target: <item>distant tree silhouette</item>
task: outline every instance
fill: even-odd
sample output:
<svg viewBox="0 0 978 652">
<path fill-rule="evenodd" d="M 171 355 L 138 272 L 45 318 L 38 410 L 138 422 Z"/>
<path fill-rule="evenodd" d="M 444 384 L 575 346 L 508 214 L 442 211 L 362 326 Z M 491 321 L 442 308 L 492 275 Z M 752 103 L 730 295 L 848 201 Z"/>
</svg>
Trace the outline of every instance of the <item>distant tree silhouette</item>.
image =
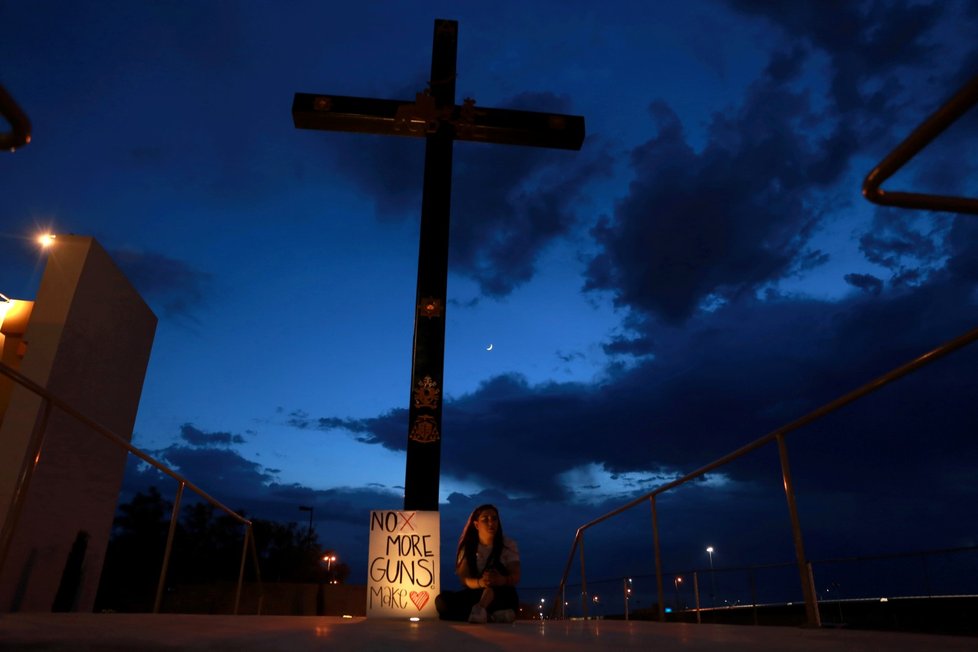
<svg viewBox="0 0 978 652">
<path fill-rule="evenodd" d="M 130 503 L 120 504 L 114 522 L 112 537 L 109 542 L 95 605 L 95 611 L 111 610 L 116 611 L 144 612 L 151 611 L 162 562 L 172 504 L 163 499 L 156 487 L 150 487 L 147 493 L 137 493 Z"/>
<path fill-rule="evenodd" d="M 314 527 L 310 536 L 307 528 L 301 528 L 295 523 L 282 524 L 270 521 L 256 519 L 252 521 L 263 579 L 272 582 L 304 582 L 315 581 L 321 548 Z"/>
<path fill-rule="evenodd" d="M 164 499 L 154 486 L 145 493 L 137 493 L 130 502 L 119 504 L 95 605 L 97 611 L 147 612 L 152 610 L 166 543 L 172 504 Z M 192 502 L 183 507 L 175 535 L 167 577 L 167 586 L 237 581 L 243 547 L 244 527 L 235 519 L 205 502 Z M 329 573 L 322 558 L 324 553 L 316 532 L 294 523 L 283 524 L 261 519 L 251 519 L 262 579 L 266 582 L 344 582 L 350 573 L 348 565 L 338 560 L 330 564 Z M 246 580 L 255 578 L 249 549 L 245 568 Z"/>
<path fill-rule="evenodd" d="M 244 528 L 237 520 L 224 513 L 215 516 L 213 504 L 205 503 L 193 503 L 184 508 L 174 542 L 173 558 L 168 579 L 172 583 L 195 583 L 211 581 L 237 581 L 243 546 Z"/>
</svg>

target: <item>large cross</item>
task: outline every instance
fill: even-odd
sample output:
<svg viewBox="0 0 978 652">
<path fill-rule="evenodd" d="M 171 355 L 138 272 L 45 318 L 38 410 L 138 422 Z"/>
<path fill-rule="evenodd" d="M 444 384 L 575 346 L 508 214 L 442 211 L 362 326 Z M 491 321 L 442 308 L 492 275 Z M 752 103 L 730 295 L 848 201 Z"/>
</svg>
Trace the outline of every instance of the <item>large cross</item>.
<svg viewBox="0 0 978 652">
<path fill-rule="evenodd" d="M 296 128 L 421 137 L 425 137 L 426 143 L 410 397 L 404 507 L 408 510 L 438 510 L 442 419 L 444 348 L 453 142 L 459 140 L 580 150 L 584 139 L 584 118 L 578 116 L 478 107 L 468 98 L 460 105 L 455 104 L 456 61 L 458 24 L 454 20 L 435 20 L 429 89 L 417 95 L 414 102 L 327 95 L 295 93 L 292 112 Z"/>
</svg>

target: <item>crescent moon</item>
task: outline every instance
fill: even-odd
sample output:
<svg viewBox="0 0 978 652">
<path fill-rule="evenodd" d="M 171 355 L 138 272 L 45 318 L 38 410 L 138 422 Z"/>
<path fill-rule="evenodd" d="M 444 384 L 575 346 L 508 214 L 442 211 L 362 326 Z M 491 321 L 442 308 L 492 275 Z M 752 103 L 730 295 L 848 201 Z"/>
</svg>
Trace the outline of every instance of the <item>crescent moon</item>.
<svg viewBox="0 0 978 652">
<path fill-rule="evenodd" d="M 491 342 L 486 349 L 487 351 L 491 351 L 493 349 L 493 345 Z"/>
</svg>

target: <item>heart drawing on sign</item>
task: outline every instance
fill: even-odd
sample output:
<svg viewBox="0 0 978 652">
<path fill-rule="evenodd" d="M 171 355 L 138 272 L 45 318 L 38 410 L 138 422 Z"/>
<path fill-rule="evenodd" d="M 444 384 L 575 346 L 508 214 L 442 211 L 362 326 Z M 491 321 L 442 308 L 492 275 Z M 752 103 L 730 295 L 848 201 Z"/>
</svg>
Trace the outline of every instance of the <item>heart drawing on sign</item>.
<svg viewBox="0 0 978 652">
<path fill-rule="evenodd" d="M 411 600 L 419 611 L 423 608 L 428 601 L 429 600 L 429 596 L 428 592 L 424 591 L 419 592 L 411 591 L 409 595 Z"/>
</svg>

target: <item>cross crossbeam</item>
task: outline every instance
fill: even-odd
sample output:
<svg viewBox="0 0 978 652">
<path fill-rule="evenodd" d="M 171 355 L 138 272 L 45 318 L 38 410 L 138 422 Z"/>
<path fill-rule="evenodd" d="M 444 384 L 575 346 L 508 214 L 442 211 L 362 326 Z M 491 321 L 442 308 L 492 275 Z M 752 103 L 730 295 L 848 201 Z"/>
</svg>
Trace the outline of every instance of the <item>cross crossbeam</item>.
<svg viewBox="0 0 978 652">
<path fill-rule="evenodd" d="M 429 95 L 420 92 L 414 102 L 332 95 L 320 95 L 295 93 L 292 111 L 294 123 L 297 128 L 414 137 L 426 137 L 437 132 L 444 122 L 451 127 L 453 140 L 577 150 L 581 148 L 585 133 L 584 117 L 578 116 L 495 108 L 480 108 L 470 101 L 439 110 Z"/>
</svg>

